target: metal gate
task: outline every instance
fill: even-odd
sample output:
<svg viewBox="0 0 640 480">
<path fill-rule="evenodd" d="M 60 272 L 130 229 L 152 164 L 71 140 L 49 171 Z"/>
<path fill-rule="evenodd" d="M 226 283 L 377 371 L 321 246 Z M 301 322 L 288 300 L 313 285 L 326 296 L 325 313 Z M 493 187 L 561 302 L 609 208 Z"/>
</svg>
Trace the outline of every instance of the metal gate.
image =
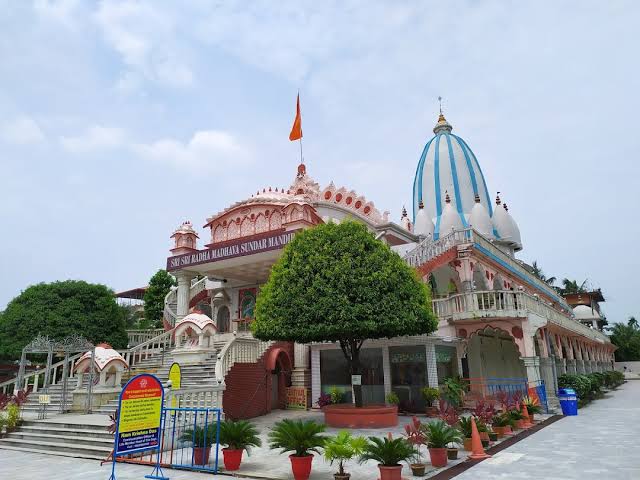
<svg viewBox="0 0 640 480">
<path fill-rule="evenodd" d="M 161 448 L 157 451 L 139 453 L 117 458 L 118 462 L 142 464 L 153 466 L 157 464 L 159 455 L 159 462 L 162 467 L 200 471 L 217 474 L 219 461 L 219 444 L 220 424 L 222 412 L 219 408 L 172 408 L 168 407 L 162 409 L 162 421 Z"/>
</svg>

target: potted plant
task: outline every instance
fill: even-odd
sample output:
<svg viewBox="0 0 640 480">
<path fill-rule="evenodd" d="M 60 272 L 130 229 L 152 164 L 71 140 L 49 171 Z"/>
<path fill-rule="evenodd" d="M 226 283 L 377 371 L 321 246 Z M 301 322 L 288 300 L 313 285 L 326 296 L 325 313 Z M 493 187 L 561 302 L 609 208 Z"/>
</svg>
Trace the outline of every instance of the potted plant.
<svg viewBox="0 0 640 480">
<path fill-rule="evenodd" d="M 257 447 L 261 446 L 261 441 L 258 436 L 258 432 L 253 424 L 245 420 L 231 421 L 233 420 L 226 420 L 220 424 L 220 444 L 227 446 L 222 449 L 224 465 L 226 470 L 231 471 L 238 470 L 241 463 L 243 451 L 249 452 L 249 447 Z"/>
<path fill-rule="evenodd" d="M 463 439 L 463 448 L 467 451 L 471 451 L 472 449 L 471 439 L 472 431 L 471 416 L 467 417 L 460 417 L 458 425 L 461 434 Z"/>
<path fill-rule="evenodd" d="M 464 396 L 466 387 L 466 383 L 458 376 L 454 377 L 448 377 L 444 379 L 440 396 L 446 400 L 451 405 L 455 408 L 462 408 L 464 400 Z"/>
<path fill-rule="evenodd" d="M 514 408 L 514 409 L 508 411 L 508 414 L 511 420 L 510 424 L 512 428 L 520 429 L 524 429 L 523 422 L 524 424 L 524 419 L 523 415 L 520 410 Z"/>
<path fill-rule="evenodd" d="M 486 448 L 490 445 L 489 429 L 485 423 L 481 420 L 477 419 L 476 423 L 478 431 L 482 444 L 484 448 Z"/>
<path fill-rule="evenodd" d="M 524 397 L 522 401 L 526 408 L 532 424 L 534 421 L 534 415 L 543 412 L 538 399 L 534 397 Z"/>
<path fill-rule="evenodd" d="M 188 442 L 192 442 L 193 446 L 193 464 L 197 466 L 207 465 L 211 451 L 211 447 L 216 441 L 216 434 L 217 427 L 216 423 L 210 423 L 205 427 L 197 426 L 193 429 L 186 430 L 181 437 L 181 439 Z"/>
<path fill-rule="evenodd" d="M 405 425 L 405 437 L 409 443 L 415 448 L 415 454 L 413 458 L 414 461 L 410 464 L 410 467 L 414 476 L 424 476 L 426 468 L 426 466 L 422 461 L 422 457 L 420 449 L 421 446 L 427 444 L 427 438 L 423 430 L 423 424 L 414 416 L 410 424 Z"/>
<path fill-rule="evenodd" d="M 458 430 L 448 425 L 441 420 L 426 424 L 425 432 L 428 438 L 427 443 L 432 466 L 439 468 L 446 466 L 448 461 L 447 450 L 447 445 L 453 443 L 460 441 L 460 435 Z"/>
<path fill-rule="evenodd" d="M 430 387 L 424 387 L 421 391 L 423 397 L 426 403 L 425 409 L 427 417 L 433 417 L 437 416 L 438 412 L 438 408 L 432 404 L 440 398 L 440 392 L 438 388 Z"/>
<path fill-rule="evenodd" d="M 338 463 L 338 472 L 334 474 L 334 480 L 349 480 L 350 474 L 345 472 L 344 466 L 347 461 L 362 454 L 367 443 L 366 437 L 353 437 L 349 431 L 343 430 L 333 437 L 329 437 L 324 444 L 324 457 L 332 464 L 337 461 Z"/>
<path fill-rule="evenodd" d="M 414 455 L 414 449 L 406 439 L 399 437 L 394 439 L 389 433 L 385 438 L 369 437 L 369 440 L 360 459 L 360 463 L 370 460 L 378 461 L 380 474 L 380 480 L 401 480 L 402 465 L 400 463 L 409 459 Z"/>
<path fill-rule="evenodd" d="M 307 421 L 285 419 L 276 423 L 269 434 L 270 449 L 281 449 L 281 453 L 290 452 L 294 452 L 289 456 L 292 466 L 292 470 L 295 480 L 307 480 L 310 474 L 313 457 L 313 452 L 320 453 L 319 449 L 323 447 L 325 442 L 326 437 L 320 434 L 325 431 L 325 425 L 317 423 L 311 420 Z"/>
<path fill-rule="evenodd" d="M 439 414 L 441 419 L 450 426 L 455 428 L 458 423 L 460 418 L 455 408 L 454 408 L 449 405 L 442 399 L 439 402 Z M 447 456 L 449 460 L 456 460 L 458 457 L 458 448 L 456 443 L 452 443 L 447 446 Z M 460 431 L 456 429 L 459 435 L 460 435 Z"/>
<path fill-rule="evenodd" d="M 391 391 L 386 395 L 385 399 L 387 404 L 392 405 L 398 405 L 400 401 L 398 396 L 395 392 Z"/>
<path fill-rule="evenodd" d="M 492 420 L 492 427 L 498 438 L 501 438 L 507 435 L 512 433 L 511 428 L 511 420 L 508 415 L 503 413 L 495 415 Z"/>
</svg>

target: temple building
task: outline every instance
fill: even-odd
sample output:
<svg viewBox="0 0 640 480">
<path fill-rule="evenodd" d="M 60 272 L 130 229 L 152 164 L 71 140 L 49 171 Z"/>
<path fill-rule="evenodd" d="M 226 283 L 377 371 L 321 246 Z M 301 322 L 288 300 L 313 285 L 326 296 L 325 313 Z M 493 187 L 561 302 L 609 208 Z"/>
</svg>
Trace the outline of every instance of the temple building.
<svg viewBox="0 0 640 480">
<path fill-rule="evenodd" d="M 284 342 L 262 342 L 252 338 L 248 326 L 253 318 L 255 300 L 276 259 L 298 231 L 323 223 L 354 219 L 366 225 L 374 235 L 404 258 L 432 288 L 433 309 L 439 320 L 438 331 L 431 335 L 365 341 L 361 354 L 364 403 L 384 403 L 387 393 L 394 391 L 408 409 L 422 410 L 424 405 L 420 391 L 424 386 L 438 386 L 447 376 L 458 375 L 473 379 L 500 378 L 521 379 L 533 386 L 546 384 L 549 401 L 553 405 L 558 374 L 610 370 L 614 348 L 605 334 L 589 326 L 554 289 L 533 275 L 515 255 L 524 247 L 518 226 L 501 195 L 491 195 L 476 155 L 441 114 L 418 161 L 413 187 L 413 210 L 411 218 L 405 209 L 397 223 L 361 193 L 330 183 L 322 188 L 300 163 L 293 182 L 286 188 L 265 187 L 207 218 L 200 234 L 186 221 L 172 234 L 173 244 L 166 269 L 177 277 L 178 285 L 165 299 L 165 329 L 180 327 L 180 351 L 182 358 L 213 358 L 218 379 L 225 384 L 223 408 L 231 417 L 252 417 L 284 406 L 294 397 L 313 407 L 321 394 L 337 388 L 349 399 L 351 387 L 343 354 L 336 344 L 295 345 Z M 195 312 L 204 323 L 196 328 L 183 320 Z"/>
</svg>

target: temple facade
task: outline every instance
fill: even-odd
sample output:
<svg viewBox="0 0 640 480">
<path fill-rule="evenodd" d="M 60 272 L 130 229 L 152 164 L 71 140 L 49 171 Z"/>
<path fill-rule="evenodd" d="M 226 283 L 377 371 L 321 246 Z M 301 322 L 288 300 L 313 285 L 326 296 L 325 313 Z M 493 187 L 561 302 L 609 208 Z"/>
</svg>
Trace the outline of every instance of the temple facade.
<svg viewBox="0 0 640 480">
<path fill-rule="evenodd" d="M 331 183 L 321 188 L 301 163 L 289 188 L 266 187 L 206 219 L 199 234 L 187 220 L 172 235 L 173 244 L 166 268 L 177 278 L 178 286 L 168 294 L 165 304 L 165 329 L 180 328 L 181 358 L 215 358 L 217 375 L 225 382 L 224 409 L 234 416 L 253 416 L 293 403 L 314 407 L 321 394 L 337 389 L 350 399 L 351 382 L 341 350 L 334 344 L 299 345 L 256 341 L 248 330 L 260 286 L 266 282 L 272 266 L 296 232 L 326 222 L 339 222 L 347 218 L 362 222 L 377 237 L 404 258 L 431 287 L 434 311 L 440 322 L 435 334 L 366 341 L 361 352 L 364 403 L 384 403 L 387 393 L 395 392 L 408 410 L 425 408 L 420 392 L 424 386 L 437 386 L 446 377 L 457 375 L 471 379 L 522 379 L 533 386 L 545 384 L 549 402 L 553 406 L 557 375 L 611 369 L 614 347 L 596 323 L 586 324 L 558 292 L 531 273 L 531 268 L 516 258 L 523 245 L 518 226 L 498 193 L 494 201 L 473 151 L 441 114 L 418 162 L 413 187 L 413 210 L 411 218 L 404 208 L 397 224 L 360 192 Z M 202 324 L 196 329 L 183 320 L 196 311 Z"/>
</svg>

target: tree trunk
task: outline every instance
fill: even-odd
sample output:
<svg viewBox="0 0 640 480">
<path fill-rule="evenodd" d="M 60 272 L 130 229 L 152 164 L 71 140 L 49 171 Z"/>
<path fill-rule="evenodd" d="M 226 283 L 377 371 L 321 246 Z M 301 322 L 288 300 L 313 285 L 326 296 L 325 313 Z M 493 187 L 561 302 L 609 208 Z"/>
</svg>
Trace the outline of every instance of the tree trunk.
<svg viewBox="0 0 640 480">
<path fill-rule="evenodd" d="M 364 340 L 350 339 L 339 342 L 346 359 L 349 367 L 349 371 L 351 375 L 361 375 L 361 367 L 359 355 Z M 362 394 L 362 389 L 361 385 L 352 385 L 355 403 L 356 407 L 363 407 Z"/>
</svg>

